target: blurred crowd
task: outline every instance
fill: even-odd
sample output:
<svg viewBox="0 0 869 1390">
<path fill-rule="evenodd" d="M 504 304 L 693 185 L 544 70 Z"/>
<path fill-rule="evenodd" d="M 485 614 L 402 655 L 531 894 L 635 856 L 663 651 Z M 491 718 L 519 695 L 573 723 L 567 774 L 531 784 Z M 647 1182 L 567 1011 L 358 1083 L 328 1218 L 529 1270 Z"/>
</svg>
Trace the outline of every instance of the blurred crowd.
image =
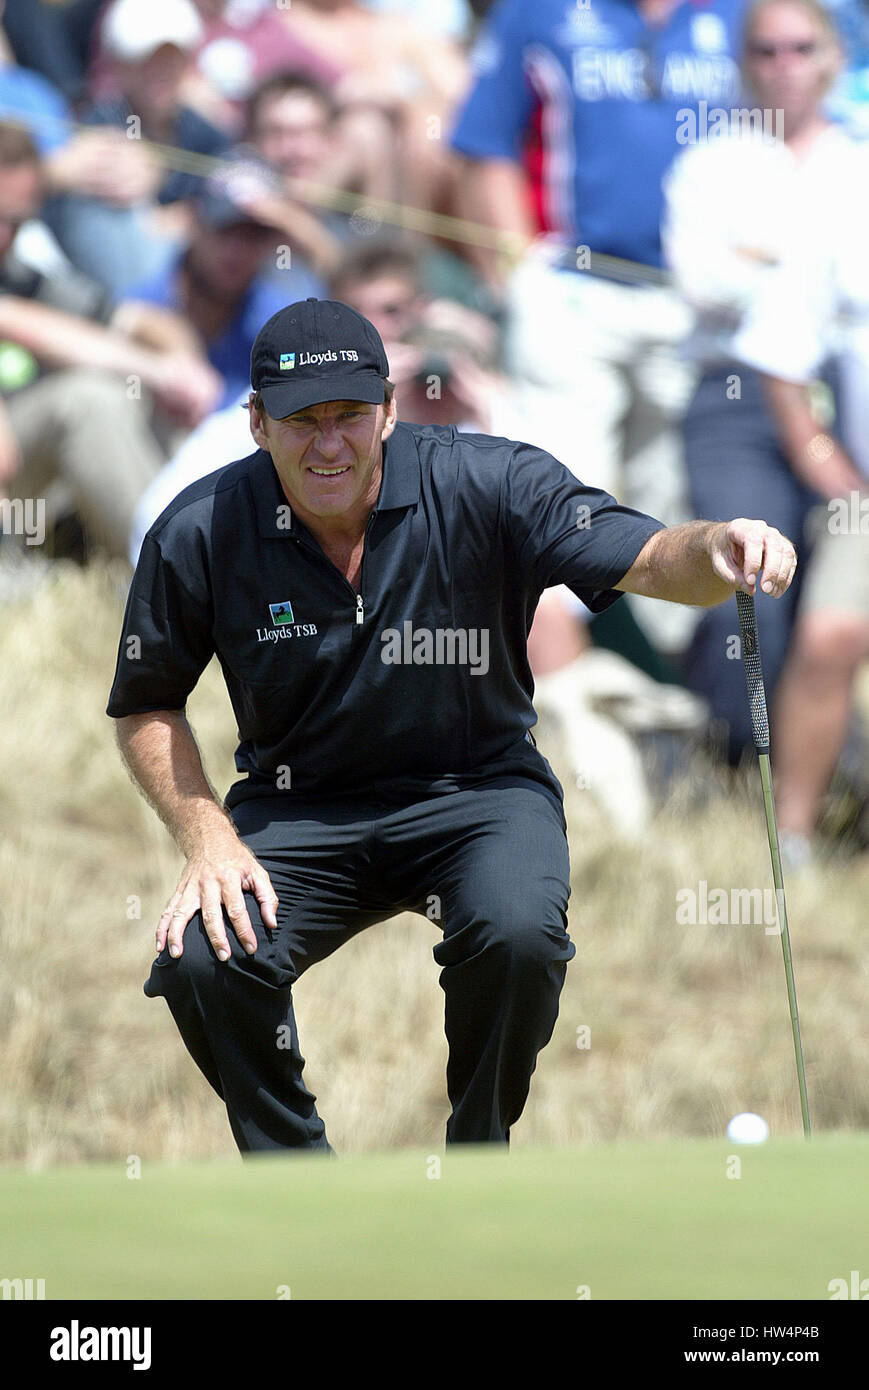
<svg viewBox="0 0 869 1390">
<path fill-rule="evenodd" d="M 759 516 L 793 538 L 801 559 L 798 580 L 783 600 L 756 597 L 761 648 L 774 725 L 780 828 L 790 864 L 814 856 L 822 808 L 836 777 L 862 790 L 862 746 L 853 690 L 869 648 L 869 522 L 862 526 L 869 442 L 869 0 L 228 0 L 4 0 L 0 49 L 0 600 L 9 602 L 55 559 L 106 553 L 134 565 L 144 531 L 185 485 L 252 450 L 247 411 L 250 343 L 279 307 L 311 295 L 345 300 L 374 322 L 385 342 L 401 418 L 527 440 L 552 453 L 584 481 L 665 522 Z M 734 604 L 702 612 L 633 598 L 594 618 L 566 587 L 544 594 L 528 641 L 538 710 L 558 720 L 576 781 L 598 790 L 616 824 L 642 827 L 651 798 L 637 739 L 656 729 L 709 740 L 735 766 L 752 743 Z M 46 532 L 38 563 L 23 524 L 25 498 L 44 503 Z"/>
</svg>

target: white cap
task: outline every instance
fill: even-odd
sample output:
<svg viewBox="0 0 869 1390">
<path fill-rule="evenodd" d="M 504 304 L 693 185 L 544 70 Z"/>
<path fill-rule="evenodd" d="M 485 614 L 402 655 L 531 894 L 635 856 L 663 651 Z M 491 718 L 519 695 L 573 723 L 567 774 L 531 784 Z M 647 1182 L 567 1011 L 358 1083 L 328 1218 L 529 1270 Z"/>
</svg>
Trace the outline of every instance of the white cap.
<svg viewBox="0 0 869 1390">
<path fill-rule="evenodd" d="M 185 52 L 195 50 L 205 33 L 198 12 L 191 0 L 114 0 L 106 15 L 102 30 L 102 40 L 108 54 L 121 61 L 132 62 L 144 60 L 164 44 L 171 44 Z"/>
</svg>

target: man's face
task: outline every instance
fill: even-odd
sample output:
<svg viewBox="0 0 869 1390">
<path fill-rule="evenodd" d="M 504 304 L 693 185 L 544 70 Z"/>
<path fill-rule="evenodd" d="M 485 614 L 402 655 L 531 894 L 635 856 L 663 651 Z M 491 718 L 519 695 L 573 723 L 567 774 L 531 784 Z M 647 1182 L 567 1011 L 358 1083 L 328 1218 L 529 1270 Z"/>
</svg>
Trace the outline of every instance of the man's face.
<svg viewBox="0 0 869 1390">
<path fill-rule="evenodd" d="M 388 406 L 348 400 L 319 403 L 280 420 L 256 411 L 253 394 L 250 398 L 251 432 L 258 445 L 270 454 L 288 500 L 304 519 L 306 515 L 324 520 L 342 518 L 352 522 L 363 517 L 376 501 L 381 478 L 382 444 L 392 432 L 396 421 L 395 400 Z"/>
<path fill-rule="evenodd" d="M 414 283 L 399 272 L 383 274 L 367 281 L 348 281 L 335 288 L 335 295 L 355 309 L 373 324 L 385 342 L 399 340 L 413 326 L 421 313 L 423 301 Z"/>
<path fill-rule="evenodd" d="M 0 169 L 0 261 L 4 260 L 10 250 L 19 226 L 38 212 L 42 197 L 42 179 L 38 168 L 35 164 L 23 163 L 19 165 Z"/>
<path fill-rule="evenodd" d="M 837 67 L 838 54 L 822 28 L 804 6 L 781 0 L 780 4 L 766 6 L 756 16 L 746 40 L 746 77 L 761 106 L 796 114 L 810 110 L 818 104 L 829 86 Z"/>
<path fill-rule="evenodd" d="M 137 62 L 121 65 L 121 86 L 131 107 L 142 116 L 144 126 L 150 122 L 164 120 L 173 116 L 179 106 L 181 86 L 190 63 L 189 55 L 173 44 L 163 44 L 147 57 Z"/>
<path fill-rule="evenodd" d="M 263 267 L 266 257 L 275 249 L 279 234 L 273 229 L 243 219 L 224 227 L 215 228 L 199 222 L 196 227 L 190 249 L 191 265 L 201 280 L 208 284 L 215 298 L 230 301 L 245 293 L 252 281 Z"/>
<path fill-rule="evenodd" d="M 322 103 L 309 93 L 300 91 L 275 96 L 264 101 L 259 110 L 256 126 L 252 133 L 252 143 L 263 158 L 284 176 L 314 180 L 322 177 L 321 168 L 331 152 L 331 139 L 328 113 Z"/>
</svg>

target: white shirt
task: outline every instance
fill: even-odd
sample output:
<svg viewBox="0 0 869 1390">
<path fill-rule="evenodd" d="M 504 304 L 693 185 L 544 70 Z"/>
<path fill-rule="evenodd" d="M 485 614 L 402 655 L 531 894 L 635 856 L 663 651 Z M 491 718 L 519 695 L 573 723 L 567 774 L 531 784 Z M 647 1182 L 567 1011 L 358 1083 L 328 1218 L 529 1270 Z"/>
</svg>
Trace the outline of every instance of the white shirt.
<svg viewBox="0 0 869 1390">
<path fill-rule="evenodd" d="M 152 524 L 184 488 L 222 467 L 254 452 L 258 447 L 251 435 L 249 413 L 246 407 L 249 392 L 245 392 L 238 402 L 207 417 L 189 434 L 175 454 L 146 489 L 138 502 L 131 527 L 128 556 L 135 569 L 144 537 Z"/>
<path fill-rule="evenodd" d="M 49 227 L 38 219 L 30 219 L 21 224 L 12 243 L 12 253 L 18 260 L 32 269 L 47 276 L 68 274 L 72 269 L 71 262 L 63 251 Z"/>
<path fill-rule="evenodd" d="M 698 327 L 690 346 L 692 354 L 708 364 L 732 360 L 735 354 L 734 337 L 758 297 L 776 274 L 776 265 L 740 253 L 739 247 L 751 250 L 777 264 L 792 260 L 800 246 L 813 242 L 817 248 L 837 236 L 855 187 L 869 182 L 869 148 L 846 134 L 839 126 L 829 126 L 798 159 L 786 144 L 759 132 L 718 137 L 691 147 L 676 159 L 664 181 L 665 205 L 662 229 L 664 250 L 679 289 L 698 311 Z"/>
<path fill-rule="evenodd" d="M 804 247 L 796 247 L 764 285 L 733 344 L 738 358 L 770 374 L 795 382 L 811 382 L 827 357 L 848 351 L 855 342 L 864 338 L 869 320 L 869 202 L 865 197 L 855 215 L 844 215 L 835 239 L 822 244 L 808 240 Z"/>
<path fill-rule="evenodd" d="M 864 338 L 869 320 L 869 152 L 865 151 L 862 177 L 854 177 L 838 194 L 835 218 L 825 227 L 823 239 L 816 238 L 810 225 L 801 237 L 795 238 L 784 261 L 768 279 L 752 307 L 735 342 L 740 357 L 767 372 L 794 381 L 809 381 L 829 355 L 849 349 Z"/>
<path fill-rule="evenodd" d="M 806 235 L 766 283 L 733 344 L 736 358 L 764 373 L 795 382 L 810 383 L 826 360 L 836 357 L 840 381 L 840 428 L 844 444 L 862 473 L 869 476 L 869 255 L 869 178 L 848 187 L 847 198 L 839 198 L 837 222 L 822 242 Z"/>
</svg>

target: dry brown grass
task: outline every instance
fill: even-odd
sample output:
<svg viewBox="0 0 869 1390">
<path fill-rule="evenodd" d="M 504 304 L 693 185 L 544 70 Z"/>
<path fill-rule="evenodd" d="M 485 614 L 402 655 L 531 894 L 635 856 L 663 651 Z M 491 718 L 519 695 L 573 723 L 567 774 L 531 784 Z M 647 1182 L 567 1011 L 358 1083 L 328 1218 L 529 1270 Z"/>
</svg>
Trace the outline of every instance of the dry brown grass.
<svg viewBox="0 0 869 1390">
<path fill-rule="evenodd" d="M 0 808 L 0 1011 L 4 1083 L 0 1109 L 0 1161 L 34 1165 L 122 1156 L 173 1158 L 235 1154 L 222 1106 L 187 1056 L 164 1003 L 145 999 L 141 987 L 152 959 L 153 925 L 177 878 L 181 857 L 120 766 L 104 706 L 112 675 L 121 616 L 120 575 L 96 566 L 85 572 L 59 566 L 50 589 L 0 612 L 2 804 Z M 620 846 L 578 792 L 568 802 L 573 864 L 571 931 L 576 944 L 555 1036 L 540 1058 L 526 1112 L 514 1131 L 514 1145 L 590 1143 L 614 1139 L 716 1135 L 737 1110 L 758 1110 L 778 1133 L 799 1132 L 799 1107 L 780 942 L 760 926 L 677 926 L 675 892 L 705 879 L 710 886 L 769 886 L 771 881 L 759 782 L 727 795 L 715 789 L 701 804 L 688 788 L 662 811 L 641 847 Z M 294 994 L 307 1075 L 335 1148 L 344 1152 L 410 1145 L 441 1146 L 447 1113 L 441 993 L 431 952 L 438 930 L 423 918 L 404 915 L 364 933 L 302 978 Z M 869 865 L 855 859 L 788 882 L 788 903 L 813 1122 L 818 1129 L 869 1127 L 869 1035 L 864 927 Z M 232 779 L 233 723 L 218 669 L 210 668 L 191 701 L 190 713 L 213 782 L 224 789 Z M 580 1027 L 590 1029 L 590 1048 L 576 1047 Z"/>
</svg>

